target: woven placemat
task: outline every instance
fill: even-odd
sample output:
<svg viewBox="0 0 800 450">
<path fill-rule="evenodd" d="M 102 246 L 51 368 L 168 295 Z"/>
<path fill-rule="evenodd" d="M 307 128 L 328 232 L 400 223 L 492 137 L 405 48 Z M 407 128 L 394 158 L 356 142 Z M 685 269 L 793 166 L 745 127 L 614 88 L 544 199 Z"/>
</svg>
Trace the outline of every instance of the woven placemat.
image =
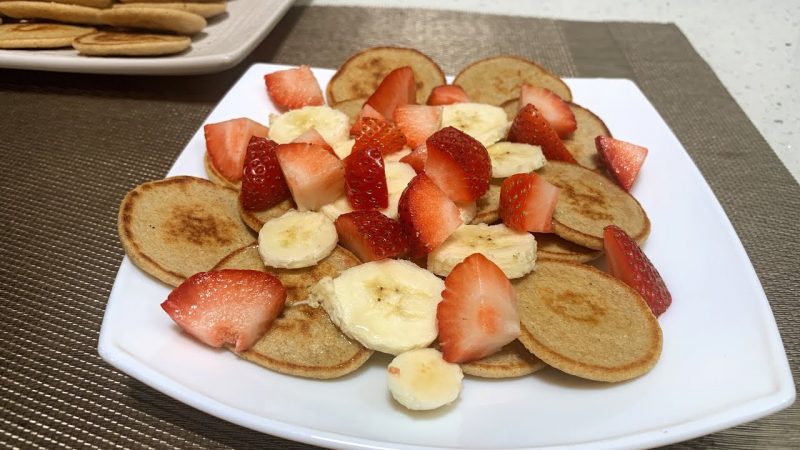
<svg viewBox="0 0 800 450">
<path fill-rule="evenodd" d="M 422 10 L 390 10 L 325 7 L 294 7 L 248 60 L 231 70 L 215 75 L 176 78 L 79 75 L 4 70 L 0 72 L 0 214 L 2 230 L 0 245 L 0 445 L 11 447 L 190 448 L 309 447 L 260 434 L 206 415 L 161 394 L 106 365 L 97 355 L 97 338 L 108 295 L 123 254 L 116 233 L 116 210 L 123 195 L 137 183 L 162 177 L 207 114 L 249 64 L 257 61 L 335 67 L 353 52 L 367 46 L 386 44 L 416 47 L 429 54 L 451 74 L 470 61 L 493 54 L 510 53 L 536 59 L 560 75 L 586 77 L 626 77 L 634 80 L 664 117 L 705 176 L 730 217 L 751 258 L 772 305 L 796 378 L 800 339 L 797 298 L 800 248 L 794 231 L 800 215 L 800 188 L 703 60 L 674 25 L 631 23 L 584 23 Z M 678 448 L 800 448 L 800 410 L 795 406 L 767 418 L 674 446 Z"/>
</svg>

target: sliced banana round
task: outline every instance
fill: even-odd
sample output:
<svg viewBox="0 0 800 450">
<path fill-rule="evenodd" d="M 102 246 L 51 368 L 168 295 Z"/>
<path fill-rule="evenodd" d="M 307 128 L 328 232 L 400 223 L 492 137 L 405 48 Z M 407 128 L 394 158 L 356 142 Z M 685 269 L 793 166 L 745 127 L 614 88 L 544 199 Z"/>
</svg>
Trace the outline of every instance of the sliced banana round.
<svg viewBox="0 0 800 450">
<path fill-rule="evenodd" d="M 448 404 L 458 399 L 462 386 L 463 374 L 461 367 L 457 364 L 450 363 L 444 360 L 440 352 L 432 348 L 425 348 L 405 352 L 395 357 L 389 365 L 387 371 L 387 377 L 388 387 L 393 398 L 408 409 L 415 410 L 432 410 Z"/>
<path fill-rule="evenodd" d="M 281 216 L 267 221 L 260 230 L 258 240 L 260 254 L 266 266 L 291 269 L 313 266 L 326 257 L 336 248 L 338 237 L 334 223 L 323 214 L 316 212 L 290 210 Z"/>
<path fill-rule="evenodd" d="M 505 178 L 520 173 L 529 173 L 542 167 L 546 164 L 546 160 L 542 152 L 541 147 L 522 143 L 503 142 L 499 142 L 488 147 L 487 149 L 491 162 L 492 178 Z"/>
<path fill-rule="evenodd" d="M 477 213 L 477 202 L 471 202 L 469 203 L 457 203 L 462 221 L 465 224 L 469 224 L 476 217 Z"/>
<path fill-rule="evenodd" d="M 399 200 L 403 192 L 409 183 L 417 174 L 412 167 L 406 163 L 394 162 L 385 162 L 385 173 L 387 181 L 387 189 L 389 197 L 388 208 L 378 210 L 388 217 L 394 219 L 398 219 L 398 208 Z M 339 215 L 354 211 L 346 196 L 341 196 L 335 201 L 320 208 L 320 212 L 326 215 L 330 220 L 335 221 Z"/>
<path fill-rule="evenodd" d="M 518 232 L 509 228 L 502 224 L 492 225 L 478 224 L 476 225 L 462 225 L 441 245 L 428 255 L 427 264 L 427 269 L 438 275 L 446 277 L 457 264 L 461 262 L 468 256 L 475 253 L 481 253 L 497 265 L 509 279 L 519 278 L 531 272 L 535 267 L 537 244 L 532 234 L 525 232 Z"/>
<path fill-rule="evenodd" d="M 343 113 L 326 106 L 307 106 L 302 108 L 294 110 L 278 115 L 270 115 L 270 127 L 269 138 L 279 144 L 289 143 L 302 134 L 312 128 L 316 129 L 329 145 L 333 146 L 349 139 L 349 118 Z"/>
<path fill-rule="evenodd" d="M 511 123 L 508 120 L 506 113 L 502 108 L 492 105 L 476 103 L 458 103 L 443 106 L 441 121 L 441 128 L 452 126 L 473 137 L 487 147 L 505 138 Z"/>
<path fill-rule="evenodd" d="M 321 303 L 333 322 L 346 334 L 368 348 L 395 355 L 413 349 L 426 347 L 437 337 L 436 312 L 444 286 L 444 281 L 429 272 L 408 261 L 387 259 L 363 264 L 346 270 L 334 279 L 326 277 L 311 289 L 312 300 Z"/>
</svg>

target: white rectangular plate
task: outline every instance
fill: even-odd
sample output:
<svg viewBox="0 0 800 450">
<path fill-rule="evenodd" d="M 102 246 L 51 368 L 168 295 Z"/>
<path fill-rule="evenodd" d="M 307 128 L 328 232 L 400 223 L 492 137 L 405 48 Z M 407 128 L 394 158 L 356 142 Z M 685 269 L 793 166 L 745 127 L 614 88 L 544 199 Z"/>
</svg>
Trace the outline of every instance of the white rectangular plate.
<svg viewBox="0 0 800 450">
<path fill-rule="evenodd" d="M 789 367 L 770 307 L 743 247 L 715 197 L 680 143 L 634 83 L 616 79 L 567 79 L 576 102 L 598 113 L 616 137 L 646 146 L 650 151 L 633 192 L 652 220 L 652 233 L 643 248 L 662 274 L 673 295 L 673 306 L 660 318 L 664 339 L 662 358 L 651 372 L 627 383 L 607 384 L 585 381 L 550 369 L 518 379 L 496 381 L 467 377 L 460 399 L 450 407 L 427 413 L 411 413 L 393 403 L 385 385 L 386 356 L 376 354 L 362 369 L 339 380 L 315 381 L 278 374 L 237 358 L 233 353 L 204 346 L 181 333 L 159 306 L 170 289 L 140 271 L 125 257 L 110 296 L 99 340 L 99 353 L 110 364 L 162 392 L 203 411 L 256 430 L 294 440 L 337 448 L 583 448 L 632 448 L 668 444 L 727 428 L 777 411 L 793 403 L 795 392 Z M 265 92 L 262 75 L 284 67 L 258 63 L 249 69 L 208 117 L 208 123 L 244 116 L 266 123 L 274 108 Z M 205 176 L 202 160 L 205 149 L 203 131 L 199 129 L 168 174 Z M 314 70 L 323 87 L 333 74 L 332 70 Z"/>
<path fill-rule="evenodd" d="M 191 48 L 181 54 L 155 57 L 99 57 L 79 55 L 74 49 L 22 50 L 0 50 L 0 68 L 25 69 L 64 72 L 140 75 L 181 75 L 211 73 L 233 67 L 248 55 L 265 37 L 291 6 L 293 0 L 228 0 L 226 14 L 208 19 L 209 25 L 200 33 L 193 36 Z"/>
</svg>

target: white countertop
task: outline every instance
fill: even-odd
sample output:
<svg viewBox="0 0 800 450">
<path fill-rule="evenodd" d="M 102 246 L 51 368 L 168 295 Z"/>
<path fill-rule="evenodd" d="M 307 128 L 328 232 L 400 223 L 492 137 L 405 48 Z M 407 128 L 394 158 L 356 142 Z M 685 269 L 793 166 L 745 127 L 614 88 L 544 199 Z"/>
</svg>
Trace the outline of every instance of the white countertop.
<svg viewBox="0 0 800 450">
<path fill-rule="evenodd" d="M 548 2 L 481 0 L 412 0 L 403 2 L 372 0 L 311 0 L 303 3 L 318 5 L 350 5 L 445 9 L 572 20 L 670 22 L 677 24 L 698 52 L 708 63 L 795 178 L 800 181 L 800 70 L 800 0 L 749 1 L 703 0 L 674 0 L 657 2 L 644 0 L 561 0 Z"/>
</svg>

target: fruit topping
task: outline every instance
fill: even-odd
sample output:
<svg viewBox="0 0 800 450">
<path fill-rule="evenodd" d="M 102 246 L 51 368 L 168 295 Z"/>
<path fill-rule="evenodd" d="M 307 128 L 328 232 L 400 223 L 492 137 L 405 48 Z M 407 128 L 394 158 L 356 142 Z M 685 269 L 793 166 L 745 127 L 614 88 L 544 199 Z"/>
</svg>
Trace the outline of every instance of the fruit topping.
<svg viewBox="0 0 800 450">
<path fill-rule="evenodd" d="M 377 148 L 383 156 L 397 152 L 404 148 L 406 144 L 406 139 L 398 127 L 391 123 L 370 117 L 364 117 L 361 122 L 360 126 L 352 134 L 355 140 L 353 151 L 361 147 Z"/>
<path fill-rule="evenodd" d="M 552 217 L 558 200 L 559 188 L 550 183 L 536 173 L 516 174 L 504 180 L 501 187 L 499 212 L 501 219 L 506 226 L 518 231 L 545 232 L 552 232 Z"/>
<path fill-rule="evenodd" d="M 427 104 L 432 106 L 441 105 L 447 105 L 457 103 L 463 103 L 470 102 L 470 100 L 466 93 L 461 86 L 455 85 L 439 85 L 441 86 L 434 87 L 430 95 L 427 100 Z"/>
<path fill-rule="evenodd" d="M 319 106 L 325 104 L 323 95 L 319 84 L 310 68 L 307 66 L 303 65 L 296 68 L 277 71 L 271 73 L 264 76 L 266 87 L 269 95 L 275 105 L 280 109 L 286 110 L 297 109 L 306 106 Z"/>
<path fill-rule="evenodd" d="M 574 158 L 559 137 L 536 107 L 528 103 L 518 112 L 512 124 L 508 134 L 508 141 L 541 146 L 543 152 L 547 160 L 555 160 L 576 163 Z"/>
<path fill-rule="evenodd" d="M 385 118 L 390 121 L 394 120 L 395 109 L 400 105 L 416 103 L 416 86 L 413 70 L 408 66 L 404 66 L 396 69 L 387 74 L 373 94 L 368 99 L 366 103 L 372 107 Z"/>
<path fill-rule="evenodd" d="M 528 104 L 532 104 L 540 111 L 542 115 L 554 131 L 562 138 L 566 137 L 577 129 L 577 124 L 576 119 L 568 104 L 558 95 L 546 88 L 523 83 L 521 89 L 519 105 L 521 108 Z"/>
<path fill-rule="evenodd" d="M 319 145 L 296 143 L 279 145 L 275 150 L 280 165 L 294 200 L 299 210 L 316 210 L 320 207 L 335 200 L 344 193 L 344 163 Z"/>
<path fill-rule="evenodd" d="M 454 201 L 463 203 L 474 202 L 488 190 L 491 177 L 491 162 L 486 148 L 479 142 L 465 133 L 453 127 L 447 127 L 434 133 L 426 142 L 427 152 L 427 158 L 425 162 L 425 172 L 432 181 Z"/>
<path fill-rule="evenodd" d="M 395 122 L 405 136 L 410 147 L 415 148 L 425 143 L 428 137 L 440 129 L 442 112 L 442 106 L 413 105 L 409 104 L 400 106 L 395 110 Z"/>
<path fill-rule="evenodd" d="M 239 181 L 242 177 L 245 155 L 251 136 L 267 137 L 270 129 L 248 118 L 238 118 L 203 126 L 208 156 L 211 163 L 217 171 L 226 179 L 233 182 Z"/>
<path fill-rule="evenodd" d="M 265 138 L 253 136 L 250 140 L 246 153 L 240 195 L 240 199 L 243 209 L 250 211 L 260 211 L 268 209 L 289 198 L 291 194 L 278 161 L 275 150 L 279 144 Z"/>
<path fill-rule="evenodd" d="M 643 164 L 648 152 L 647 148 L 606 136 L 597 136 L 595 142 L 597 150 L 618 185 L 626 191 L 630 190 Z"/>
<path fill-rule="evenodd" d="M 413 178 L 401 196 L 398 207 L 399 219 L 406 235 L 409 239 L 410 253 L 412 257 L 416 258 L 425 256 L 446 240 L 462 223 L 459 209 L 453 201 L 449 199 L 445 193 L 441 191 L 433 181 L 424 174 L 420 174 Z"/>
<path fill-rule="evenodd" d="M 336 227 L 341 245 L 351 251 L 363 262 L 373 261 L 388 258 L 400 258 L 406 255 L 408 251 L 408 242 L 401 224 L 397 221 L 389 218 L 377 211 L 356 211 L 340 215 L 335 222 Z"/>
<path fill-rule="evenodd" d="M 374 146 L 369 142 L 359 145 L 359 140 L 357 139 L 351 154 L 344 160 L 345 176 L 345 191 L 350 204 L 354 210 L 381 209 L 388 207 L 388 192 L 384 161 L 379 146 Z"/>
</svg>

